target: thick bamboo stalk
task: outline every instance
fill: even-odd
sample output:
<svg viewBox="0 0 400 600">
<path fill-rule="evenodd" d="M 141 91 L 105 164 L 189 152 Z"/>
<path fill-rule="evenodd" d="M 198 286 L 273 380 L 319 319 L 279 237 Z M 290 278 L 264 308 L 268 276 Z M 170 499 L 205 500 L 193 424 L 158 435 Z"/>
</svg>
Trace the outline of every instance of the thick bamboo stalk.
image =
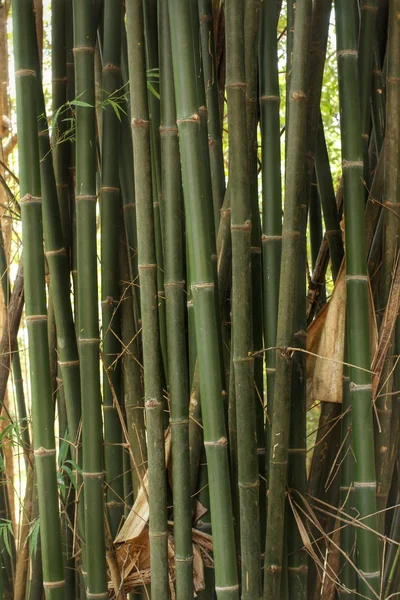
<svg viewBox="0 0 400 600">
<path fill-rule="evenodd" d="M 341 128 L 346 250 L 346 280 L 347 300 L 348 350 L 349 364 L 354 365 L 350 369 L 350 392 L 352 412 L 353 449 L 355 457 L 354 480 L 355 490 L 355 504 L 361 519 L 370 529 L 359 528 L 357 534 L 359 581 L 359 592 L 372 599 L 379 590 L 380 577 L 377 536 L 372 530 L 376 530 L 376 486 L 373 439 L 372 404 L 372 390 L 370 373 L 369 314 L 368 282 L 364 224 L 364 201 L 363 170 L 359 100 L 357 53 L 357 40 L 353 7 L 342 0 L 336 0 L 335 4 L 336 16 L 340 105 L 341 109 Z"/>
<path fill-rule="evenodd" d="M 264 346 L 268 349 L 265 354 L 267 385 L 266 459 L 266 472 L 269 468 L 269 453 L 275 379 L 276 353 L 276 333 L 278 310 L 280 269 L 282 238 L 281 160 L 280 131 L 278 65 L 277 53 L 276 6 L 274 2 L 262 2 L 260 16 L 260 100 L 261 122 L 262 178 L 262 219 L 263 285 L 264 313 L 263 311 Z"/>
<path fill-rule="evenodd" d="M 193 596 L 193 559 L 191 523 L 192 519 L 192 503 L 190 486 L 186 485 L 190 467 L 189 438 L 189 395 L 188 364 L 186 360 L 184 263 L 184 247 L 182 211 L 181 179 L 178 132 L 176 121 L 176 115 L 168 9 L 166 3 L 162 1 L 159 5 L 160 43 L 161 141 L 165 265 L 165 278 L 167 345 L 169 366 L 170 419 L 172 440 L 172 476 L 177 600 L 184 600 Z"/>
<path fill-rule="evenodd" d="M 249 156 L 246 125 L 246 84 L 244 39 L 244 3 L 240 0 L 227 2 L 226 9 L 226 41 L 227 63 L 226 84 L 228 108 L 229 143 L 229 172 L 231 208 L 232 264 L 232 343 L 235 395 L 238 463 L 238 471 L 242 588 L 242 599 L 258 599 L 261 595 L 260 546 L 259 521 L 259 483 L 257 453 L 254 382 L 254 370 L 251 280 L 251 211 L 248 187 L 250 183 L 249 172 Z"/>
<path fill-rule="evenodd" d="M 122 2 L 106 0 L 104 4 L 103 26 L 102 81 L 104 107 L 102 134 L 102 164 L 100 198 L 101 224 L 102 310 L 103 354 L 104 368 L 108 373 L 103 382 L 104 409 L 105 464 L 107 489 L 106 498 L 111 534 L 114 539 L 121 523 L 123 512 L 123 465 L 122 432 L 119 414 L 113 400 L 113 393 L 119 403 L 121 399 L 121 362 L 118 357 L 121 351 L 121 313 L 118 309 L 120 298 L 119 265 L 119 222 L 120 194 L 119 171 L 120 121 L 111 102 L 115 102 L 121 86 L 121 44 Z"/>
<path fill-rule="evenodd" d="M 264 598 L 279 597 L 281 586 L 285 513 L 285 490 L 288 454 L 293 353 L 286 348 L 294 345 L 297 320 L 293 298 L 298 296 L 299 272 L 298 264 L 302 232 L 301 211 L 305 181 L 305 168 L 303 154 L 306 148 L 307 87 L 308 83 L 308 60 L 312 3 L 306 0 L 297 4 L 294 38 L 292 75 L 289 99 L 290 127 L 287 149 L 286 186 L 286 196 L 283 226 L 281 271 L 280 282 L 277 336 L 276 374 L 274 396 L 274 406 L 272 422 L 267 529 L 264 570 Z"/>
<path fill-rule="evenodd" d="M 191 38 L 191 21 L 190 6 L 183 0 L 169 0 L 169 9 L 175 89 L 186 217 L 186 227 L 189 251 L 191 283 L 194 305 L 194 315 L 198 356 L 204 435 L 208 468 L 216 582 L 216 588 L 219 599 L 238 599 L 238 590 L 228 464 L 228 453 L 222 393 L 221 366 L 218 344 L 218 324 L 216 320 L 214 279 L 211 258 L 211 243 L 205 204 L 203 200 L 205 174 L 199 160 L 202 156 L 202 138 L 195 80 L 195 63 L 192 44 L 188 43 Z"/>
<path fill-rule="evenodd" d="M 135 178 L 139 276 L 141 292 L 144 385 L 147 426 L 150 524 L 150 558 L 152 571 L 151 592 L 152 598 L 169 598 L 167 535 L 167 511 L 164 440 L 164 426 L 161 351 L 159 332 L 157 283 L 157 271 L 152 191 L 150 137 L 150 127 L 148 107 L 143 21 L 143 8 L 140 0 L 129 0 L 126 5 L 128 51 Z"/>
<path fill-rule="evenodd" d="M 13 25 L 15 56 L 18 137 L 20 141 L 19 152 L 21 211 L 25 252 L 25 288 L 26 316 L 29 339 L 29 347 L 32 399 L 32 415 L 35 462 L 38 480 L 39 509 L 41 524 L 44 587 L 48 599 L 60 599 L 64 597 L 64 579 L 60 524 L 58 509 L 54 429 L 47 338 L 47 314 L 45 293 L 41 195 L 37 130 L 35 44 L 32 23 L 32 4 L 30 0 L 17 0 L 13 5 Z"/>
<path fill-rule="evenodd" d="M 81 102 L 86 104 L 76 106 L 76 177 L 75 181 L 76 225 L 78 280 L 78 320 L 81 387 L 84 392 L 82 399 L 82 430 L 85 527 L 87 586 L 88 594 L 96 594 L 97 598 L 108 598 L 106 570 L 104 533 L 103 450 L 99 361 L 98 287 L 97 278 L 96 221 L 96 146 L 94 68 L 95 39 L 93 6 L 90 0 L 73 0 L 74 31 L 75 92 Z"/>
</svg>

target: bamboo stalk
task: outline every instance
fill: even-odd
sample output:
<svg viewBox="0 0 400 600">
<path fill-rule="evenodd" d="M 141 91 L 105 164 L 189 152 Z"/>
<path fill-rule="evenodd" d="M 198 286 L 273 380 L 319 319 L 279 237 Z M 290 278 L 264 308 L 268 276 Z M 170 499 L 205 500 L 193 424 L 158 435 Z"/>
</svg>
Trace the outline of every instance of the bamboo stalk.
<svg viewBox="0 0 400 600">
<path fill-rule="evenodd" d="M 101 403 L 99 361 L 98 291 L 97 276 L 96 221 L 96 149 L 94 66 L 95 39 L 94 34 L 94 12 L 91 0 L 73 1 L 74 31 L 75 93 L 83 105 L 76 105 L 76 179 L 75 184 L 77 259 L 78 273 L 78 321 L 81 386 L 84 393 L 82 400 L 82 431 L 85 528 L 87 584 L 88 594 L 96 594 L 97 598 L 108 598 L 106 570 L 104 531 L 103 461 Z"/>
<path fill-rule="evenodd" d="M 282 237 L 282 213 L 281 180 L 279 94 L 276 23 L 277 19 L 275 2 L 262 2 L 260 16 L 260 102 L 261 124 L 262 174 L 262 222 L 263 278 L 263 291 L 264 305 L 263 310 L 264 346 L 269 349 L 265 352 L 267 387 L 266 455 L 265 464 L 267 474 L 269 469 L 269 454 L 275 380 L 276 352 L 276 332 L 278 312 L 279 286 Z"/>
<path fill-rule="evenodd" d="M 379 281 L 378 300 L 378 314 L 383 314 L 388 301 L 391 289 L 393 273 L 398 255 L 400 229 L 399 224 L 399 170 L 400 148 L 399 140 L 400 132 L 400 98 L 399 94 L 400 72 L 400 26 L 397 15 L 400 11 L 400 2 L 390 2 L 389 9 L 386 92 L 386 127 L 384 165 L 383 200 L 382 263 Z M 382 389 L 376 401 L 376 407 L 379 419 L 379 429 L 375 429 L 375 459 L 377 478 L 377 505 L 379 511 L 385 509 L 390 486 L 391 472 L 390 448 L 394 441 L 391 437 L 393 374 L 394 357 L 390 351 L 381 378 Z M 379 530 L 384 532 L 385 513 L 381 513 L 378 518 Z M 391 341 L 393 346 L 394 340 L 394 334 Z"/>
<path fill-rule="evenodd" d="M 190 469 L 189 436 L 189 404 L 188 365 L 186 361 L 184 266 L 183 258 L 184 248 L 181 214 L 182 210 L 181 181 L 178 131 L 176 123 L 176 115 L 168 9 L 166 2 L 159 2 L 160 45 L 161 143 L 165 264 L 165 276 L 167 347 L 169 362 L 170 418 L 172 441 L 172 476 L 176 579 L 176 592 L 177 600 L 184 600 L 193 596 L 193 559 L 191 523 L 192 519 L 192 503 L 190 486 L 186 484 Z"/>
<path fill-rule="evenodd" d="M 121 44 L 122 2 L 107 0 L 104 3 L 103 27 L 102 82 L 104 107 L 102 134 L 102 164 L 100 198 L 101 222 L 102 311 L 103 349 L 104 368 L 108 373 L 103 382 L 104 409 L 105 464 L 107 489 L 106 498 L 111 535 L 115 538 L 123 516 L 123 464 L 122 431 L 117 408 L 113 400 L 113 391 L 119 403 L 121 396 L 121 363 L 118 358 L 121 351 L 121 320 L 118 308 L 120 299 L 119 264 L 119 218 L 120 194 L 119 169 L 120 120 L 111 102 L 115 102 L 121 86 Z"/>
<path fill-rule="evenodd" d="M 135 178 L 139 274 L 141 289 L 142 327 L 145 404 L 147 423 L 150 525 L 150 558 L 152 571 L 151 590 L 152 598 L 169 598 L 167 533 L 167 512 L 165 466 L 163 397 L 162 388 L 161 355 L 158 314 L 157 273 L 154 221 L 152 198 L 150 127 L 148 107 L 143 22 L 143 8 L 140 0 L 129 0 L 126 5 L 127 30 L 131 107 Z"/>
<path fill-rule="evenodd" d="M 47 600 L 60 599 L 64 597 L 64 579 L 60 524 L 58 506 L 53 415 L 47 339 L 47 318 L 44 273 L 44 260 L 42 238 L 41 194 L 39 164 L 39 150 L 37 136 L 36 81 L 35 46 L 32 23 L 32 4 L 30 0 L 16 0 L 13 6 L 13 23 L 15 58 L 18 136 L 21 141 L 19 151 L 21 211 L 25 252 L 25 280 L 26 316 L 29 340 L 32 400 L 32 414 L 35 462 L 36 466 L 41 524 L 44 587 Z"/>
<path fill-rule="evenodd" d="M 219 107 L 218 88 L 218 83 L 216 75 L 216 65 L 213 8 L 211 0 L 199 0 L 198 5 L 199 9 L 200 31 L 201 48 L 208 121 L 208 138 L 213 202 L 215 231 L 218 231 L 220 216 L 220 211 L 222 207 L 225 191 L 225 180 L 223 156 L 221 126 L 221 120 Z"/>
<path fill-rule="evenodd" d="M 364 190 L 362 178 L 363 170 L 359 100 L 357 54 L 357 40 L 352 6 L 342 0 L 336 0 L 335 5 L 336 16 L 339 84 L 339 95 L 341 111 L 341 128 L 346 250 L 346 279 L 349 364 L 354 365 L 350 369 L 350 393 L 352 412 L 353 449 L 355 457 L 354 480 L 355 490 L 355 504 L 361 519 L 371 530 L 360 528 L 357 533 L 358 567 L 361 573 L 359 580 L 359 592 L 372 599 L 378 591 L 380 578 L 377 537 L 373 532 L 376 528 L 376 486 L 373 439 L 372 404 L 372 390 L 370 373 L 369 326 L 368 276 L 367 272 L 364 221 Z"/>
<path fill-rule="evenodd" d="M 186 227 L 189 251 L 191 283 L 194 305 L 194 315 L 197 345 L 205 445 L 206 449 L 209 481 L 215 567 L 216 587 L 219 600 L 238 598 L 238 591 L 228 467 L 228 453 L 222 394 L 221 365 L 218 347 L 218 325 L 216 321 L 214 280 L 211 258 L 211 243 L 205 205 L 203 201 L 205 173 L 198 158 L 202 156 L 202 134 L 198 112 L 197 89 L 195 83 L 195 63 L 192 44 L 185 42 L 191 39 L 191 21 L 190 6 L 182 0 L 169 0 L 169 10 L 174 76 L 186 217 Z"/>
<path fill-rule="evenodd" d="M 246 82 L 244 42 L 244 2 L 239 1 L 226 3 L 226 41 L 227 63 L 226 84 L 228 108 L 229 143 L 229 173 L 231 204 L 232 268 L 232 344 L 236 410 L 240 531 L 242 587 L 242 599 L 255 599 L 261 597 L 260 545 L 259 522 L 259 484 L 256 437 L 255 399 L 254 394 L 254 369 L 251 285 L 251 214 L 250 199 L 248 195 L 249 177 L 249 156 L 246 125 Z"/>
<path fill-rule="evenodd" d="M 292 75 L 289 99 L 290 108 L 289 113 L 290 128 L 287 148 L 286 195 L 283 228 L 281 269 L 277 334 L 276 374 L 271 439 L 270 472 L 267 524 L 268 535 L 266 541 L 264 571 L 264 598 L 279 597 L 281 586 L 285 513 L 285 489 L 288 454 L 293 353 L 288 351 L 286 347 L 294 345 L 297 321 L 296 312 L 292 298 L 297 296 L 299 286 L 298 267 L 302 228 L 301 215 L 302 193 L 305 183 L 305 173 L 303 154 L 306 148 L 306 132 L 308 65 L 311 13 L 312 3 L 307 0 L 297 5 L 294 38 Z"/>
</svg>

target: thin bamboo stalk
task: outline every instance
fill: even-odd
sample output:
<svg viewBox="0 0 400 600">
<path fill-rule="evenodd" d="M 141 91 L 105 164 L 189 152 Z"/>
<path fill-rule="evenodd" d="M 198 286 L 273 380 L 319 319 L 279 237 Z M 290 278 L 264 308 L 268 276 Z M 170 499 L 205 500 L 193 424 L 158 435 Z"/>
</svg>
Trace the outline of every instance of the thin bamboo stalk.
<svg viewBox="0 0 400 600">
<path fill-rule="evenodd" d="M 119 218 L 120 197 L 119 168 L 120 120 L 112 104 L 121 86 L 121 43 L 122 3 L 111 0 L 105 0 L 103 20 L 103 54 L 102 81 L 104 109 L 103 114 L 102 141 L 102 164 L 100 198 L 101 224 L 102 311 L 103 351 L 104 368 L 108 373 L 103 382 L 104 409 L 104 430 L 105 446 L 104 450 L 107 488 L 106 497 L 110 529 L 112 537 L 116 535 L 123 516 L 123 465 L 122 432 L 119 414 L 113 400 L 113 392 L 120 403 L 121 397 L 121 362 L 118 358 L 121 351 L 121 313 L 118 308 L 120 300 L 119 261 Z"/>
<path fill-rule="evenodd" d="M 341 0 L 336 0 L 335 5 L 336 14 L 339 84 L 339 95 L 341 110 L 341 129 L 346 249 L 346 282 L 347 298 L 348 354 L 350 367 L 350 392 L 352 411 L 353 449 L 355 457 L 354 480 L 355 490 L 355 504 L 361 519 L 370 529 L 359 528 L 357 533 L 358 567 L 361 574 L 359 578 L 359 592 L 372 599 L 378 591 L 380 578 L 377 537 L 373 532 L 376 528 L 376 485 L 373 441 L 372 400 L 372 391 L 370 369 L 368 276 L 367 272 L 364 221 L 364 188 L 362 178 L 363 170 L 359 100 L 357 54 L 357 41 L 353 8 L 350 4 Z"/>
<path fill-rule="evenodd" d="M 246 84 L 244 39 L 244 3 L 240 0 L 227 2 L 225 15 L 226 21 L 226 43 L 227 63 L 226 84 L 228 108 L 229 143 L 229 173 L 231 204 L 232 272 L 232 343 L 236 412 L 240 528 L 242 591 L 242 599 L 258 599 L 261 595 L 260 546 L 259 523 L 259 483 L 257 455 L 254 380 L 254 370 L 251 281 L 251 233 L 252 229 L 250 199 L 248 194 L 249 178 L 249 155 L 246 124 Z"/>
<path fill-rule="evenodd" d="M 54 429 L 49 364 L 47 340 L 47 318 L 44 273 L 44 262 L 42 238 L 41 196 L 37 129 L 35 44 L 32 23 L 32 4 L 30 0 L 16 0 L 13 6 L 13 25 L 15 57 L 18 136 L 21 142 L 18 147 L 19 152 L 21 211 L 25 252 L 25 280 L 26 316 L 29 340 L 32 399 L 32 415 L 35 462 L 38 479 L 39 508 L 41 525 L 44 587 L 49 600 L 64 598 L 64 579 L 60 524 L 58 509 Z"/>
<path fill-rule="evenodd" d="M 277 23 L 276 5 L 272 2 L 262 2 L 260 16 L 260 100 L 261 122 L 262 176 L 262 216 L 263 286 L 264 310 L 263 314 L 264 340 L 265 347 L 272 349 L 265 352 L 267 387 L 266 455 L 265 463 L 267 473 L 269 469 L 269 453 L 275 379 L 276 353 L 276 332 L 278 312 L 279 286 L 282 237 L 282 217 L 280 135 L 279 94 L 276 21 Z"/>
<path fill-rule="evenodd" d="M 193 559 L 191 523 L 192 519 L 192 503 L 190 486 L 187 485 L 187 476 L 190 470 L 189 435 L 189 403 L 188 364 L 186 359 L 184 267 L 184 241 L 183 236 L 181 180 L 178 131 L 176 123 L 176 115 L 168 9 L 167 3 L 160 1 L 159 6 L 160 43 L 161 143 L 164 231 L 166 316 L 169 365 L 170 418 L 172 441 L 172 477 L 176 578 L 176 592 L 177 600 L 185 600 L 193 596 Z"/>
<path fill-rule="evenodd" d="M 215 231 L 218 231 L 220 216 L 220 212 L 223 203 L 225 191 L 225 179 L 222 144 L 221 121 L 219 106 L 218 87 L 218 83 L 216 75 L 216 65 L 213 8 L 211 0 L 199 0 L 200 35 L 202 59 L 208 119 L 208 138 L 213 202 Z"/>
<path fill-rule="evenodd" d="M 279 597 L 281 586 L 285 513 L 285 489 L 288 454 L 293 353 L 285 349 L 294 344 L 297 321 L 295 308 L 292 298 L 297 297 L 299 282 L 299 270 L 298 265 L 302 225 L 301 216 L 302 193 L 305 185 L 305 168 L 303 160 L 303 154 L 306 148 L 306 132 L 308 65 L 308 60 L 312 3 L 307 0 L 297 5 L 294 37 L 292 78 L 289 98 L 290 108 L 289 114 L 290 128 L 287 149 L 286 196 L 283 226 L 281 272 L 279 298 L 277 337 L 276 372 L 271 440 L 270 472 L 267 523 L 267 532 L 264 569 L 264 598 Z"/>
<path fill-rule="evenodd" d="M 167 509 L 165 467 L 163 398 L 162 387 L 161 354 L 158 314 L 157 273 L 154 221 L 152 198 L 150 131 L 147 91 L 145 55 L 144 50 L 143 8 L 140 0 L 129 0 L 126 4 L 127 34 L 130 84 L 132 127 L 134 158 L 139 270 L 141 293 L 143 352 L 145 404 L 147 423 L 150 527 L 150 558 L 152 571 L 151 594 L 153 598 L 169 598 L 167 534 Z"/>
<path fill-rule="evenodd" d="M 219 600 L 238 598 L 237 576 L 228 465 L 228 453 L 222 393 L 221 366 L 218 344 L 218 325 L 216 320 L 214 279 L 211 258 L 211 243 L 205 204 L 203 200 L 205 174 L 199 159 L 202 155 L 202 134 L 198 112 L 198 102 L 195 75 L 194 47 L 186 41 L 191 39 L 191 21 L 190 6 L 183 0 L 169 0 L 169 9 L 174 76 L 186 217 L 186 227 L 189 251 L 191 283 L 194 305 L 194 315 L 198 356 L 204 435 L 208 468 L 214 552 L 216 587 Z"/>
<path fill-rule="evenodd" d="M 97 598 L 108 598 L 104 533 L 104 497 L 103 490 L 104 470 L 103 463 L 101 403 L 99 361 L 98 287 L 97 280 L 96 217 L 96 145 L 94 67 L 95 38 L 93 5 L 90 0 L 73 0 L 74 31 L 75 92 L 81 102 L 86 104 L 76 106 L 76 178 L 75 183 L 77 256 L 78 276 L 78 321 L 81 386 L 85 393 L 82 399 L 82 438 L 85 521 L 86 562 L 88 594 L 96 594 Z"/>
</svg>

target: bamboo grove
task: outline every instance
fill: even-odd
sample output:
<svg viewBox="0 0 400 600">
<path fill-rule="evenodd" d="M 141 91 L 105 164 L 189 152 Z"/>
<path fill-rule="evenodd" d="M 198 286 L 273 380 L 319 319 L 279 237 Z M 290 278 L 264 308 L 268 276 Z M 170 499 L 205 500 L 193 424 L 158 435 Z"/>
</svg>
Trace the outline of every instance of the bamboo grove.
<svg viewBox="0 0 400 600">
<path fill-rule="evenodd" d="M 12 116 L 16 149 L 5 152 L 8 129 L 2 134 L 0 260 L 5 321 L 1 334 L 0 393 L 0 600 L 140 599 L 163 600 L 319 600 L 394 599 L 400 591 L 400 317 L 400 0 L 23 0 L 0 3 L 10 33 Z M 334 143 L 341 156 L 336 160 L 323 104 L 327 68 L 333 68 L 338 129 Z M 5 227 L 11 220 L 19 251 L 11 254 Z M 52 17 L 43 30 L 43 6 Z"/>
</svg>

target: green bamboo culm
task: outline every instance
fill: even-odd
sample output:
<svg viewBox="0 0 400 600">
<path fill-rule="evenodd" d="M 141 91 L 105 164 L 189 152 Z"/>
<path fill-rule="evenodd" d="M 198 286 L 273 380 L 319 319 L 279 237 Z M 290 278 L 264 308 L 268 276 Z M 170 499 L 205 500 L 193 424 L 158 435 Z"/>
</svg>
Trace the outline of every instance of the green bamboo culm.
<svg viewBox="0 0 400 600">
<path fill-rule="evenodd" d="M 359 101 L 357 51 L 357 34 L 353 6 L 345 0 L 335 0 L 340 107 L 344 198 L 347 308 L 348 338 L 348 356 L 350 367 L 350 391 L 352 418 L 353 451 L 355 458 L 354 470 L 355 504 L 359 517 L 368 528 L 360 527 L 357 531 L 357 564 L 359 571 L 359 592 L 367 598 L 375 598 L 380 588 L 380 574 L 378 552 L 378 540 L 375 533 L 377 525 L 376 510 L 376 484 L 373 433 L 370 347 L 369 340 L 369 285 L 366 258 L 364 211 L 363 160 Z"/>
<path fill-rule="evenodd" d="M 106 498 L 110 528 L 113 539 L 116 535 L 123 515 L 123 469 L 122 430 L 119 415 L 113 396 L 119 403 L 121 399 L 121 362 L 118 358 L 121 351 L 121 313 L 118 309 L 120 294 L 119 269 L 119 221 L 118 216 L 120 205 L 119 163 L 120 131 L 120 119 L 115 105 L 121 86 L 121 46 L 122 2 L 113 0 L 105 0 L 103 11 L 103 52 L 102 83 L 104 104 L 102 134 L 102 163 L 100 197 L 101 227 L 101 257 L 102 279 L 101 296 L 104 369 L 108 372 L 103 381 L 104 409 L 105 466 L 107 487 Z"/>
<path fill-rule="evenodd" d="M 82 432 L 84 492 L 87 589 L 87 597 L 108 598 L 105 553 L 104 528 L 104 495 L 103 491 L 104 477 L 99 353 L 98 296 L 96 232 L 96 135 L 95 117 L 94 66 L 95 35 L 93 21 L 95 17 L 91 0 L 73 0 L 74 35 L 75 81 L 75 92 L 80 101 L 76 108 L 76 177 L 75 186 L 78 286 L 78 339 L 80 359 L 81 387 L 84 392 L 82 399 Z"/>
<path fill-rule="evenodd" d="M 275 379 L 276 355 L 275 351 L 279 293 L 280 268 L 282 241 L 282 215 L 280 121 L 279 110 L 280 100 L 278 74 L 276 16 L 276 2 L 262 2 L 260 13 L 260 105 L 262 164 L 262 243 L 263 257 L 264 345 L 268 349 L 265 354 L 267 385 L 267 410 L 268 418 L 266 424 L 266 472 L 269 467 L 269 452 Z"/>
<path fill-rule="evenodd" d="M 226 82 L 228 109 L 229 141 L 229 173 L 231 204 L 232 272 L 232 343 L 236 409 L 240 530 L 242 596 L 243 600 L 255 600 L 261 598 L 261 588 L 259 516 L 259 481 L 256 436 L 256 424 L 254 382 L 254 368 L 252 314 L 251 241 L 252 228 L 249 189 L 248 149 L 246 121 L 243 117 L 246 113 L 246 95 L 244 37 L 244 4 L 242 0 L 230 0 L 226 5 L 226 41 L 227 63 Z"/>
<path fill-rule="evenodd" d="M 278 317 L 277 323 L 276 358 L 276 366 L 270 450 L 269 483 L 267 518 L 267 532 L 264 567 L 264 599 L 277 598 L 284 587 L 282 580 L 284 545 L 285 511 L 285 494 L 287 471 L 292 384 L 293 352 L 286 348 L 294 346 L 297 321 L 297 310 L 293 298 L 297 297 L 299 281 L 299 257 L 301 246 L 302 217 L 301 208 L 303 201 L 305 178 L 306 122 L 307 106 L 308 65 L 312 1 L 305 0 L 296 6 L 296 21 L 293 44 L 293 58 L 290 93 L 288 101 L 290 128 L 287 140 L 286 165 L 286 194 L 284 212 Z"/>
<path fill-rule="evenodd" d="M 19 141 L 19 165 L 20 199 L 24 246 L 24 271 L 25 305 L 29 344 L 34 449 L 41 530 L 43 569 L 43 584 L 47 600 L 62 600 L 64 596 L 64 575 L 56 473 L 54 428 L 47 332 L 47 315 L 45 285 L 39 152 L 37 133 L 35 41 L 32 26 L 32 0 L 16 0 L 13 4 L 13 22 L 17 111 L 17 129 Z"/>
<path fill-rule="evenodd" d="M 190 470 L 189 433 L 189 391 L 188 364 L 186 360 L 185 305 L 186 296 L 184 286 L 184 247 L 182 209 L 181 178 L 178 134 L 176 115 L 168 9 L 166 2 L 161 0 L 159 4 L 160 47 L 161 137 L 162 178 L 164 227 L 165 275 L 164 282 L 166 302 L 167 347 L 169 362 L 170 419 L 172 440 L 172 472 L 176 584 L 176 592 L 177 600 L 185 600 L 193 597 L 192 505 L 191 490 L 187 480 Z"/>
<path fill-rule="evenodd" d="M 167 505 L 165 465 L 164 426 L 164 408 L 162 382 L 162 362 L 159 329 L 155 235 L 152 190 L 150 125 L 148 107 L 142 2 L 138 0 L 129 0 L 126 4 L 126 20 L 128 51 L 135 184 L 138 246 L 138 263 L 141 300 L 145 405 L 147 424 L 148 467 L 149 479 L 149 515 L 150 559 L 152 572 L 151 585 L 151 596 L 154 600 L 169 597 Z"/>
<path fill-rule="evenodd" d="M 214 280 L 211 253 L 212 246 L 204 196 L 205 175 L 203 171 L 203 164 L 199 159 L 202 155 L 202 135 L 197 98 L 194 52 L 192 40 L 190 5 L 184 0 L 169 0 L 169 10 L 177 116 L 181 157 L 187 235 L 189 254 L 191 285 L 194 307 L 194 314 L 204 431 L 204 441 L 207 457 L 217 598 L 221 600 L 233 600 L 239 597 L 232 514 L 228 460 L 228 452 L 222 391 L 221 368 L 218 341 Z"/>
</svg>

